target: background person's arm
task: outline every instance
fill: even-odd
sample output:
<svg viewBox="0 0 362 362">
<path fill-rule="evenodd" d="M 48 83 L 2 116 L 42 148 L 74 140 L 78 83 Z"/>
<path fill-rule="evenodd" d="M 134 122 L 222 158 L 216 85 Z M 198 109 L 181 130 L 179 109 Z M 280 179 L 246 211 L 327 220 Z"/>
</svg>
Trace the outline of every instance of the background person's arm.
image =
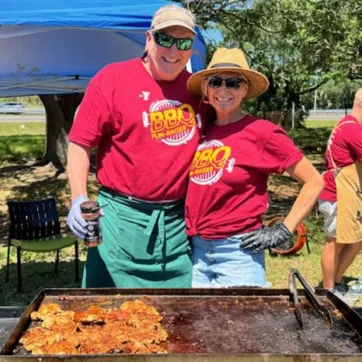
<svg viewBox="0 0 362 362">
<path fill-rule="evenodd" d="M 90 160 L 91 148 L 79 145 L 69 141 L 68 150 L 67 171 L 71 193 L 71 199 L 72 201 L 79 196 L 83 195 L 87 197 L 87 187 L 90 164 Z"/>
<path fill-rule="evenodd" d="M 303 159 L 294 165 L 286 169 L 286 172 L 292 177 L 303 185 L 298 196 L 284 221 L 285 226 L 293 233 L 295 230 L 305 217 L 309 214 L 317 200 L 319 195 L 323 189 L 324 185 L 323 178 L 311 163 L 309 160 L 304 157 Z"/>
</svg>

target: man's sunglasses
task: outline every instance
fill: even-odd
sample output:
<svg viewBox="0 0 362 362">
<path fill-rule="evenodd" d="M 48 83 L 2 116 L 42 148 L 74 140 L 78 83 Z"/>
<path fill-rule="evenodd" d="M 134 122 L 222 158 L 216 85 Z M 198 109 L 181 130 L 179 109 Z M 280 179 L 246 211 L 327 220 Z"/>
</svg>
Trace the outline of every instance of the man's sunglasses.
<svg viewBox="0 0 362 362">
<path fill-rule="evenodd" d="M 234 90 L 240 89 L 242 83 L 247 84 L 249 83 L 246 79 L 238 77 L 227 78 L 223 78 L 216 76 L 210 78 L 208 82 L 208 86 L 215 89 L 221 87 L 224 81 L 226 89 L 236 89 Z"/>
<path fill-rule="evenodd" d="M 194 39 L 190 38 L 176 38 L 166 34 L 158 32 L 152 32 L 153 36 L 156 43 L 158 45 L 165 48 L 171 48 L 174 43 L 176 43 L 176 48 L 182 51 L 187 51 L 191 49 L 194 41 Z"/>
</svg>

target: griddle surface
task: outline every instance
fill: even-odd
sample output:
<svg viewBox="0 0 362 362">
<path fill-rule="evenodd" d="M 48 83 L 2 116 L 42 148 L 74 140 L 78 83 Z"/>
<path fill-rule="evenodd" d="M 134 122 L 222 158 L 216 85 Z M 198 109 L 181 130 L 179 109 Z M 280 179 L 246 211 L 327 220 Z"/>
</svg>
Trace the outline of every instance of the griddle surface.
<svg viewBox="0 0 362 362">
<path fill-rule="evenodd" d="M 316 315 L 305 298 L 301 298 L 301 306 L 304 324 L 304 328 L 300 329 L 295 318 L 291 304 L 286 296 L 157 296 L 139 296 L 109 295 L 107 296 L 71 296 L 67 297 L 51 296 L 45 296 L 43 303 L 59 303 L 63 309 L 78 310 L 83 310 L 92 305 L 96 305 L 106 308 L 116 308 L 126 300 L 140 299 L 156 308 L 164 317 L 162 323 L 169 333 L 168 346 L 169 353 L 208 353 L 219 354 L 242 353 L 281 353 L 285 354 L 330 353 L 344 353 L 349 354 L 362 352 L 362 339 L 341 316 L 329 300 L 323 297 L 323 302 L 332 312 L 334 322 L 332 326 Z"/>
</svg>

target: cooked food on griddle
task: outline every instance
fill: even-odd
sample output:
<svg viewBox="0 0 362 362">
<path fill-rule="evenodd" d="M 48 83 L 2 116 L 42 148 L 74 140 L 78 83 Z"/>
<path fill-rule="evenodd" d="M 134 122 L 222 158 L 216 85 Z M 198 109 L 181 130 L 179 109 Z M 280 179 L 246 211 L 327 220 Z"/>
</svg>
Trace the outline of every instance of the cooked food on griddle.
<svg viewBox="0 0 362 362">
<path fill-rule="evenodd" d="M 53 326 L 54 325 L 67 325 L 74 324 L 74 318 L 75 312 L 71 311 L 63 311 L 63 312 L 51 315 L 52 314 L 44 314 L 42 318 L 41 319 L 42 321 L 41 326 L 45 328 L 49 328 Z"/>
<path fill-rule="evenodd" d="M 32 312 L 31 315 L 32 320 L 43 320 L 45 316 L 55 315 L 55 314 L 63 312 L 61 308 L 58 304 L 54 303 L 48 303 L 41 306 L 38 311 Z"/>
<path fill-rule="evenodd" d="M 57 341 L 51 344 L 41 345 L 43 346 L 38 347 L 35 349 L 33 349 L 33 354 L 44 354 L 61 355 L 65 355 L 78 354 L 78 350 L 77 349 L 71 341 L 61 340 L 62 341 Z"/>
<path fill-rule="evenodd" d="M 159 315 L 158 311 L 153 307 L 148 305 L 140 300 L 136 300 L 134 301 L 129 301 L 125 302 L 120 306 L 120 310 L 134 312 L 138 313 L 139 312 L 146 312 L 144 313 Z"/>
<path fill-rule="evenodd" d="M 41 327 L 35 327 L 26 331 L 20 340 L 26 350 L 34 354 L 42 355 L 47 354 L 96 354 L 119 353 L 167 353 L 167 350 L 159 344 L 167 340 L 168 334 L 161 324 L 162 317 L 154 307 L 148 305 L 140 300 L 124 302 L 118 309 L 104 309 L 97 306 L 91 306 L 85 311 L 63 311 L 58 304 L 44 304 L 38 311 L 31 314 L 32 320 L 41 321 Z"/>
<path fill-rule="evenodd" d="M 47 344 L 52 344 L 56 341 L 56 337 L 52 331 L 45 329 L 41 327 L 35 327 L 25 332 L 23 336 L 21 337 L 20 341 L 28 351 L 31 351 L 37 348 Z"/>
<path fill-rule="evenodd" d="M 104 314 L 105 310 L 99 307 L 95 306 L 90 306 L 87 310 L 78 312 L 75 313 L 74 319 L 76 322 L 87 323 L 102 323 L 104 320 Z"/>
</svg>

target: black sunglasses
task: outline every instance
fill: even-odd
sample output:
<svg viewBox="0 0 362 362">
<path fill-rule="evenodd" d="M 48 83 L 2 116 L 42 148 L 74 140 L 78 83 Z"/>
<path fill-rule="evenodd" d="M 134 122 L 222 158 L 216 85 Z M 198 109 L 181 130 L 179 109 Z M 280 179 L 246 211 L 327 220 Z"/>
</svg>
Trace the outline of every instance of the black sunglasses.
<svg viewBox="0 0 362 362">
<path fill-rule="evenodd" d="M 165 48 L 171 48 L 174 43 L 176 43 L 177 50 L 178 49 L 182 51 L 186 51 L 191 49 L 194 41 L 194 39 L 190 38 L 176 38 L 166 34 L 158 32 L 152 32 L 153 36 L 156 43 L 158 45 Z"/>
<path fill-rule="evenodd" d="M 225 87 L 228 89 L 236 89 L 234 90 L 240 89 L 241 84 L 248 84 L 248 82 L 246 79 L 238 77 L 225 78 L 217 77 L 219 76 L 214 76 L 209 79 L 208 86 L 215 89 L 221 87 L 224 81 L 225 83 Z"/>
</svg>

